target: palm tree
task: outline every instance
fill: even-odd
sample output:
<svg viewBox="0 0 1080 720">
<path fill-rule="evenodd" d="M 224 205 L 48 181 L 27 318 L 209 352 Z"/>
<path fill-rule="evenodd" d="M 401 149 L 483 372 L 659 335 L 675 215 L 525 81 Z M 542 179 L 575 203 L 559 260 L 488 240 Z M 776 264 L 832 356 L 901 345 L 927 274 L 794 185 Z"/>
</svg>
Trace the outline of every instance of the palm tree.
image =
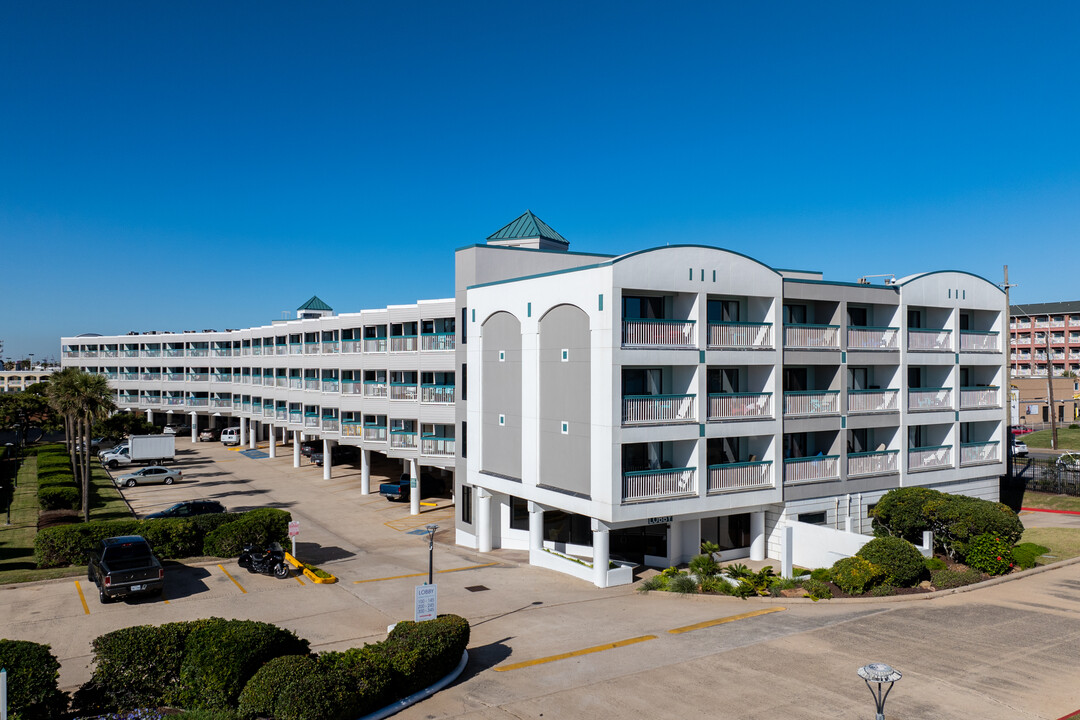
<svg viewBox="0 0 1080 720">
<path fill-rule="evenodd" d="M 77 368 L 67 367 L 51 375 L 47 393 L 47 397 L 50 405 L 63 419 L 65 431 L 65 436 L 67 440 L 72 470 L 77 479 L 80 466 L 76 458 L 77 447 L 76 432 L 76 420 L 78 412 L 78 404 L 75 392 L 75 380 L 83 372 Z"/>
<path fill-rule="evenodd" d="M 90 480 L 91 474 L 90 463 L 93 425 L 95 421 L 103 419 L 116 410 L 113 394 L 105 377 L 101 375 L 80 372 L 75 381 L 76 397 L 81 424 L 82 469 L 81 476 L 83 520 L 89 522 L 90 500 Z"/>
</svg>

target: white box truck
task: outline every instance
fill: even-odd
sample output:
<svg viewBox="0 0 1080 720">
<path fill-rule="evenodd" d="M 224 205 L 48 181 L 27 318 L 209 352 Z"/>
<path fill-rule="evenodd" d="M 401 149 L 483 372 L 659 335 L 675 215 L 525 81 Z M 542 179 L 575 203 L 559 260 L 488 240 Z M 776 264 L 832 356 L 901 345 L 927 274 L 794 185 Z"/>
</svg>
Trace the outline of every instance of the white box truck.
<svg viewBox="0 0 1080 720">
<path fill-rule="evenodd" d="M 175 460 L 175 435 L 140 435 L 132 436 L 113 451 L 100 455 L 102 465 L 111 469 L 136 463 L 151 464 L 161 464 L 168 460 Z"/>
</svg>

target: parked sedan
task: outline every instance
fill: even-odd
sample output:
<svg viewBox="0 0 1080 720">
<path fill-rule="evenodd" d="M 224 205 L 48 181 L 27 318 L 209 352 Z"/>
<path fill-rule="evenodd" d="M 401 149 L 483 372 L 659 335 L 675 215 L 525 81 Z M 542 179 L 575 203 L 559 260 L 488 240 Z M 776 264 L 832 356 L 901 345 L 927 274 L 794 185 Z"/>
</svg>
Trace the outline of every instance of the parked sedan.
<svg viewBox="0 0 1080 720">
<path fill-rule="evenodd" d="M 191 500 L 175 504 L 164 510 L 146 515 L 145 519 L 188 517 L 207 514 L 223 513 L 227 511 L 219 502 L 212 500 Z"/>
<path fill-rule="evenodd" d="M 343 462 L 350 462 L 355 460 L 358 456 L 358 449 L 353 446 L 340 445 L 332 447 L 331 454 L 332 465 L 337 465 Z M 311 459 L 314 464 L 318 466 L 322 466 L 324 461 L 324 454 L 321 448 L 313 451 L 311 455 Z"/>
<path fill-rule="evenodd" d="M 159 466 L 144 467 L 136 472 L 118 476 L 113 480 L 116 486 L 134 487 L 138 485 L 156 483 L 162 483 L 168 485 L 183 478 L 180 470 L 170 469 Z"/>
<path fill-rule="evenodd" d="M 219 439 L 221 434 L 220 430 L 216 428 L 207 428 L 200 431 L 198 437 L 199 441 L 215 441 Z"/>
</svg>

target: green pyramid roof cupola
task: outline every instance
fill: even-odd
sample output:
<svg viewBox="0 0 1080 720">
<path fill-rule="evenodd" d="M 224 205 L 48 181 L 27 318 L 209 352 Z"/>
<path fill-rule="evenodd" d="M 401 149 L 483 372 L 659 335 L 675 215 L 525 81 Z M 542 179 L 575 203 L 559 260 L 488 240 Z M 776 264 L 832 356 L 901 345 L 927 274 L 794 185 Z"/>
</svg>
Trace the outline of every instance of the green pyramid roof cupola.
<svg viewBox="0 0 1080 720">
<path fill-rule="evenodd" d="M 528 209 L 526 212 L 487 238 L 489 244 L 506 245 L 524 247 L 565 249 L 570 243 Z"/>
<path fill-rule="evenodd" d="M 314 294 L 309 300 L 298 308 L 296 309 L 299 311 L 307 310 L 316 311 L 328 311 L 332 312 L 332 308 Z"/>
</svg>

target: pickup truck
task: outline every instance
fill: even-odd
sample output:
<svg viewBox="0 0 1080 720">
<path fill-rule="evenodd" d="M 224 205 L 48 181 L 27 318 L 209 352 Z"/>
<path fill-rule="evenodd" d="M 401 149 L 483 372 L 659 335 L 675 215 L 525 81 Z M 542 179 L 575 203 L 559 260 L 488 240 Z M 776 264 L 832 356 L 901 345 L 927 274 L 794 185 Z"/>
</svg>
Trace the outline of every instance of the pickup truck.
<svg viewBox="0 0 1080 720">
<path fill-rule="evenodd" d="M 398 481 L 379 484 L 379 494 L 391 501 L 409 502 L 412 489 L 409 473 L 402 473 Z M 422 473 L 418 480 L 421 497 L 429 497 L 443 491 L 443 482 L 436 477 Z"/>
<path fill-rule="evenodd" d="M 117 598 L 135 594 L 146 594 L 161 595 L 164 584 L 164 570 L 159 560 L 154 556 L 150 545 L 143 537 L 134 535 L 107 538 L 99 542 L 95 549 L 88 553 L 87 579 L 97 585 L 100 603 L 106 604 Z"/>
</svg>

